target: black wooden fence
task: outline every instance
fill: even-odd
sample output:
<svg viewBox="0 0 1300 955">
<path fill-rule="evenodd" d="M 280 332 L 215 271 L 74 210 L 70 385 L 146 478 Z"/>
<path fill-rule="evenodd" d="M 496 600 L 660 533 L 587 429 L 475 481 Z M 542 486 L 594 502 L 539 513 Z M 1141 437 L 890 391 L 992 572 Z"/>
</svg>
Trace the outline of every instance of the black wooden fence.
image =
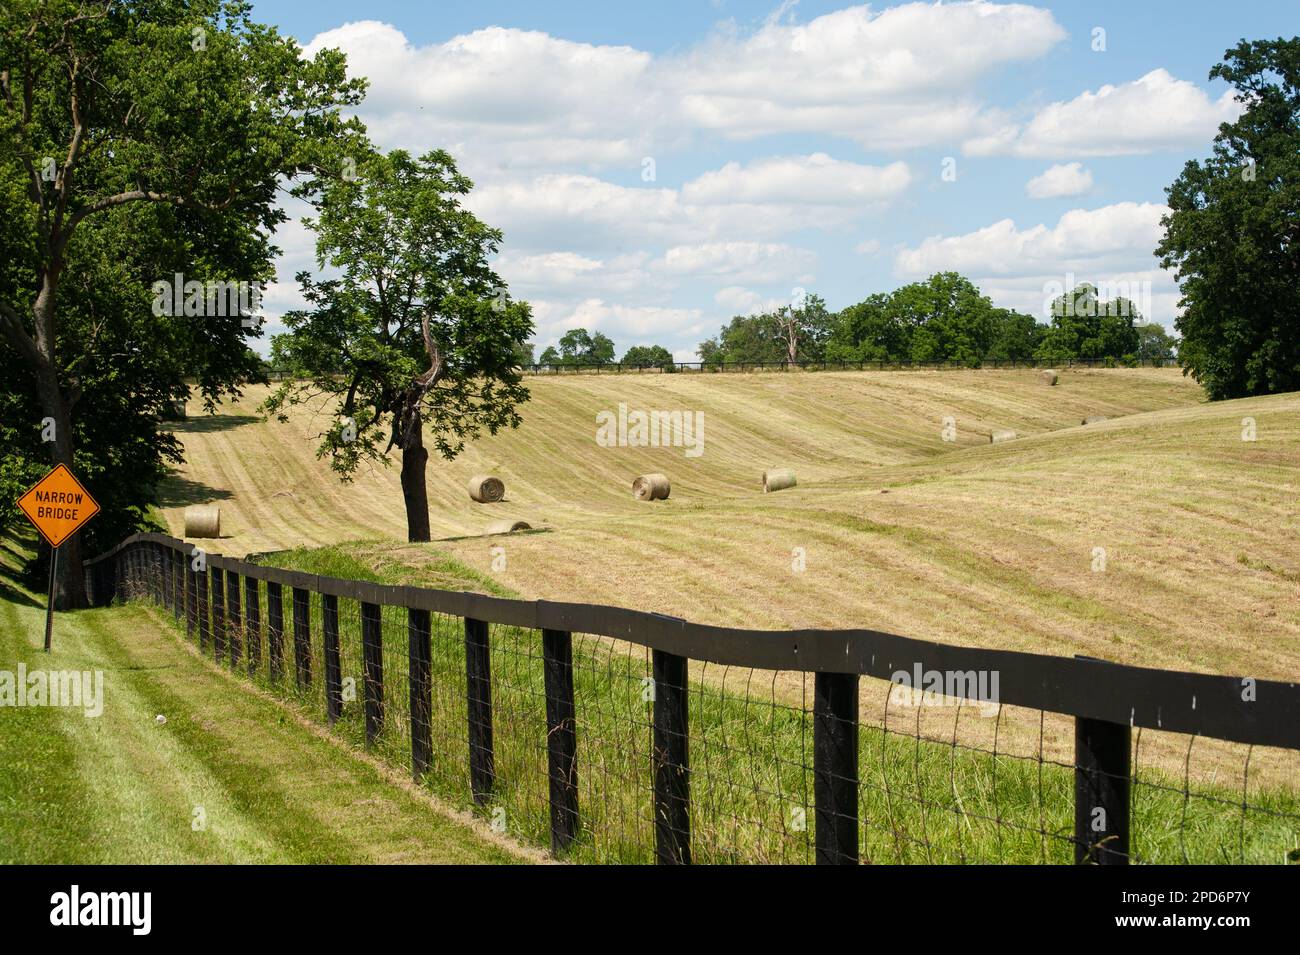
<svg viewBox="0 0 1300 955">
<path fill-rule="evenodd" d="M 1131 846 L 1135 787 L 1150 787 L 1162 820 L 1183 813 L 1177 836 L 1184 861 L 1199 849 L 1182 830 L 1195 830 L 1189 777 L 1179 786 L 1139 777 L 1132 758 L 1144 730 L 1278 749 L 1289 759 L 1300 746 L 1300 686 L 1291 683 L 1140 668 L 1095 660 L 943 645 L 869 630 L 754 631 L 695 624 L 677 618 L 607 606 L 505 599 L 468 593 L 331 578 L 225 558 L 164 535 L 140 533 L 87 564 L 87 584 L 96 606 L 141 596 L 167 608 L 203 652 L 322 705 L 330 725 L 355 725 L 358 743 L 407 755 L 413 776 L 452 792 L 462 786 L 486 813 L 502 798 L 558 855 L 583 842 L 600 845 L 592 859 L 643 859 L 653 831 L 653 858 L 664 864 L 694 860 L 858 862 L 874 816 L 889 814 L 889 837 L 873 855 L 967 861 L 978 855 L 973 826 L 983 821 L 997 833 L 994 861 L 1010 857 L 1016 838 L 1038 840 L 1043 857 L 1110 864 L 1147 860 Z M 860 679 L 883 680 L 910 671 L 999 676 L 997 707 L 1039 710 L 1039 758 L 1017 779 L 1014 758 L 992 746 L 992 802 L 957 794 L 958 730 L 937 756 L 915 735 L 915 751 L 891 749 L 890 733 L 860 725 Z M 1283 793 L 1252 805 L 1245 786 L 1237 796 L 1204 796 L 1240 816 L 1240 856 L 1247 859 L 1257 820 L 1286 850 L 1300 848 L 1300 804 Z M 1074 759 L 1056 764 L 1042 755 L 1043 714 L 1062 714 L 1074 721 Z M 1018 815 L 998 795 L 999 785 L 1032 789 L 1037 772 L 1038 807 Z M 951 776 L 952 797 L 922 791 L 923 760 Z M 812 704 L 791 705 L 777 688 L 777 674 L 786 674 L 796 696 L 812 685 Z M 861 779 L 859 756 L 878 744 L 880 771 Z M 1073 823 L 1053 824 L 1070 798 L 1057 779 L 1073 779 Z M 897 783 L 897 773 L 915 768 L 916 791 Z M 966 680 L 955 694 L 976 700 L 978 681 Z M 358 693 L 345 692 L 347 673 L 360 674 Z M 899 806 L 907 801 L 913 815 L 901 822 Z M 811 807 L 811 834 L 799 813 Z M 803 759 L 810 727 L 812 760 Z"/>
</svg>

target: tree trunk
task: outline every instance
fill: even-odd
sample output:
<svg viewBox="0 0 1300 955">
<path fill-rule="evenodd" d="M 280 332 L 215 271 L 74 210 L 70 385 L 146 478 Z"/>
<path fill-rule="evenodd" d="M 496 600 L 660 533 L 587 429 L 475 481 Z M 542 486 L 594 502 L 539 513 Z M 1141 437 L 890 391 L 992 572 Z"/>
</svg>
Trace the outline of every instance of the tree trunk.
<svg viewBox="0 0 1300 955">
<path fill-rule="evenodd" d="M 401 481 L 408 526 L 408 542 L 428 542 L 431 538 L 426 481 L 426 468 L 429 454 L 423 445 L 422 429 L 416 427 L 414 437 L 410 444 L 402 449 Z"/>
<path fill-rule="evenodd" d="M 39 400 L 45 415 L 53 419 L 55 426 L 54 441 L 51 446 L 51 465 L 63 464 L 73 472 L 73 432 L 71 418 L 71 405 L 60 384 L 54 355 L 55 301 L 57 270 L 51 269 L 47 273 L 33 310 L 37 332 L 36 344 L 42 358 L 30 369 L 36 380 Z M 87 606 L 80 532 L 76 532 L 60 547 L 54 603 L 57 610 L 81 609 Z"/>
</svg>

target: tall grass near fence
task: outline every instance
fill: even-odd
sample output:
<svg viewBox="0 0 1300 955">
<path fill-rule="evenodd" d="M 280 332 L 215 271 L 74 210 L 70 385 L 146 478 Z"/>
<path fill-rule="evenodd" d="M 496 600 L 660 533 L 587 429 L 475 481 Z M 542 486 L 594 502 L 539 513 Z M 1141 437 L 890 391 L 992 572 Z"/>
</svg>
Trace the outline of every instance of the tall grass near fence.
<svg viewBox="0 0 1300 955">
<path fill-rule="evenodd" d="M 880 863 L 1066 863 L 1074 860 L 1074 767 L 1044 754 L 1041 713 L 1008 706 L 998 709 L 991 747 L 971 745 L 956 731 L 963 709 L 954 707 L 951 739 L 927 737 L 913 709 L 886 709 L 884 724 L 862 723 L 858 737 L 858 825 L 863 860 Z M 802 863 L 814 860 L 813 677 L 808 674 L 694 663 L 688 688 L 692 860 L 707 863 Z M 493 623 L 488 632 L 492 712 L 492 789 L 476 799 L 471 787 L 465 622 L 437 612 L 429 617 L 430 757 L 420 779 L 444 800 L 479 813 L 489 824 L 528 844 L 550 844 L 547 697 L 540 631 Z M 656 854 L 652 752 L 654 683 L 649 649 L 576 632 L 572 641 L 578 834 L 560 857 L 577 862 L 652 863 Z M 1300 800 L 1291 788 L 1251 786 L 1248 761 L 1237 778 L 1204 780 L 1142 763 L 1153 734 L 1134 739 L 1130 817 L 1132 858 L 1144 862 L 1286 862 L 1300 846 Z M 306 655 L 295 666 L 291 598 L 285 595 L 284 671 L 272 678 L 266 627 L 271 615 L 266 585 L 257 588 L 256 615 L 263 633 L 252 632 L 246 586 L 239 586 L 240 612 L 226 604 L 225 662 L 314 719 L 327 720 L 324 597 L 308 595 Z M 396 767 L 412 765 L 408 613 L 402 606 L 380 608 L 385 721 L 370 748 Z M 332 730 L 359 746 L 367 745 L 364 701 L 366 686 L 360 602 L 339 598 L 337 618 L 340 699 Z M 335 551 L 279 554 L 275 563 L 301 570 L 378 581 L 403 574 L 397 566 L 374 571 Z M 1038 749 L 999 749 L 998 739 L 1032 736 L 1037 722 Z M 139 574 L 126 596 L 157 600 L 157 591 Z M 890 684 L 864 678 L 862 695 L 889 693 Z"/>
</svg>

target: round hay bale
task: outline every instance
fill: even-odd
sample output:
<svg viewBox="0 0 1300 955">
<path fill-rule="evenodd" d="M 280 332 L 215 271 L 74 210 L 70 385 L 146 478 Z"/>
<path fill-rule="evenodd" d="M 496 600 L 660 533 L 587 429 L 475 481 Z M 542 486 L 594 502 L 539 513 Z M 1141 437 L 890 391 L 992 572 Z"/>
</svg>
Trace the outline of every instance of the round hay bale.
<svg viewBox="0 0 1300 955">
<path fill-rule="evenodd" d="M 993 429 L 990 436 L 990 443 L 998 443 L 1017 439 L 1017 434 L 1014 430 L 1006 429 Z"/>
<path fill-rule="evenodd" d="M 503 499 L 505 491 L 504 483 L 499 478 L 489 475 L 475 475 L 470 479 L 468 488 L 471 499 L 479 503 L 497 503 Z"/>
<path fill-rule="evenodd" d="M 763 471 L 763 486 L 764 494 L 796 486 L 797 482 L 795 474 L 791 468 L 781 468 Z"/>
<path fill-rule="evenodd" d="M 1050 386 L 1055 386 L 1058 382 L 1059 378 L 1059 374 L 1056 370 L 1050 369 L 1045 369 L 1041 372 L 1041 376 L 1044 383 Z"/>
<path fill-rule="evenodd" d="M 505 520 L 496 522 L 488 526 L 486 534 L 504 534 L 531 529 L 531 525 L 524 521 L 520 520 Z"/>
<path fill-rule="evenodd" d="M 218 538 L 220 534 L 220 511 L 217 505 L 194 505 L 186 508 L 184 512 L 184 538 Z"/>
<path fill-rule="evenodd" d="M 1107 416 L 1097 415 L 1089 416 L 1082 419 L 1082 425 L 1090 425 L 1104 422 L 1108 420 Z"/>
<path fill-rule="evenodd" d="M 637 476 L 632 485 L 634 498 L 640 501 L 660 500 L 667 499 L 670 493 L 670 483 L 668 478 L 661 473 L 653 473 Z"/>
</svg>

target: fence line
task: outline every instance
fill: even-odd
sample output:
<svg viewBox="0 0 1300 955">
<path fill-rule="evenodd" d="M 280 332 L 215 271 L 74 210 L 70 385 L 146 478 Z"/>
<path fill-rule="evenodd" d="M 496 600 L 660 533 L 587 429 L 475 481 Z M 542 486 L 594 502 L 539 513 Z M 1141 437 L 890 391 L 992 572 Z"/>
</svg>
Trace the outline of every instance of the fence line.
<svg viewBox="0 0 1300 955">
<path fill-rule="evenodd" d="M 277 685 L 286 680 L 284 639 L 292 639 L 293 694 L 323 707 L 327 719 L 368 747 L 408 753 L 413 777 L 468 796 L 485 813 L 509 803 L 524 820 L 524 834 L 563 854 L 581 846 L 597 859 L 644 859 L 653 831 L 654 858 L 663 863 L 728 860 L 858 862 L 873 826 L 888 820 L 886 852 L 901 861 L 990 853 L 1010 859 L 1030 851 L 1036 834 L 1042 857 L 1111 864 L 1146 860 L 1133 846 L 1136 792 L 1164 816 L 1181 811 L 1177 837 L 1186 860 L 1185 832 L 1216 803 L 1239 815 L 1238 848 L 1246 858 L 1248 816 L 1266 839 L 1300 832 L 1300 810 L 1286 793 L 1249 803 L 1249 754 L 1241 795 L 1192 793 L 1189 768 L 1182 783 L 1137 773 L 1143 730 L 1300 752 L 1300 686 L 1291 683 L 1133 667 L 1097 660 L 952 646 L 870 630 L 756 631 L 696 624 L 677 618 L 614 607 L 525 600 L 318 576 L 207 554 L 162 534 L 137 534 L 87 564 L 87 584 L 96 605 L 143 596 L 168 609 L 203 652 Z M 992 798 L 968 804 L 956 790 L 959 771 L 984 791 L 988 752 L 959 743 L 955 708 L 951 745 L 922 736 L 919 707 L 915 737 L 859 725 L 862 679 L 891 681 L 899 671 L 960 675 L 944 694 L 999 707 L 991 759 Z M 1004 711 L 1018 707 L 1040 711 L 1037 760 L 998 751 Z M 1043 758 L 1043 713 L 1073 718 L 1075 759 L 1068 765 Z M 812 692 L 811 707 L 786 705 L 775 690 L 778 674 Z M 1038 819 L 998 795 L 1001 784 L 1031 795 Z M 641 648 L 642 661 L 589 638 L 609 638 Z M 981 672 L 999 675 L 996 701 L 979 691 Z M 1066 774 L 1073 779 L 1073 821 L 1064 818 Z M 997 837 L 976 844 L 975 826 L 992 827 Z M 360 674 L 360 706 L 344 690 Z M 754 694 L 754 681 L 771 679 L 766 696 Z M 949 794 L 937 786 L 946 756 Z M 291 594 L 289 634 L 284 625 L 286 590 Z M 720 670 L 721 689 L 704 677 Z M 911 772 L 916 787 L 898 785 Z"/>
</svg>

